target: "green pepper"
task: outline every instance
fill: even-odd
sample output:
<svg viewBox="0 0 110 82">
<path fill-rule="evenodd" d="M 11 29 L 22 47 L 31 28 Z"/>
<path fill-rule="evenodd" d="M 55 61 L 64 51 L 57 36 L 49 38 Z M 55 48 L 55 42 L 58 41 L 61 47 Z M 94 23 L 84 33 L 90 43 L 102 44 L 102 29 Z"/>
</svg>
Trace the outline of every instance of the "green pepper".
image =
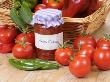
<svg viewBox="0 0 110 82">
<path fill-rule="evenodd" d="M 23 62 L 23 64 L 21 61 L 13 59 L 9 59 L 9 63 L 18 69 L 25 70 L 29 71 L 38 69 L 38 66 L 34 66 L 34 64 L 27 64 Z"/>
<path fill-rule="evenodd" d="M 9 58 L 9 63 L 15 67 L 22 70 L 32 71 L 33 70 L 46 70 L 53 69 L 57 69 L 61 66 L 59 64 L 50 62 L 45 60 L 37 59 L 18 59 L 20 60 L 17 59 Z"/>
</svg>

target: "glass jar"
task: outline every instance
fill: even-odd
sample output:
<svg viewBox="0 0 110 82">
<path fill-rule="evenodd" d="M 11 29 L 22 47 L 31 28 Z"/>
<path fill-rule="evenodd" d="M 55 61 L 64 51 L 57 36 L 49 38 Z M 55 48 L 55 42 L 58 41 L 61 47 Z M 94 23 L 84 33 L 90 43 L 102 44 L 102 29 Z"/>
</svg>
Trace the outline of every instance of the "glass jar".
<svg viewBox="0 0 110 82">
<path fill-rule="evenodd" d="M 62 26 L 64 22 L 63 21 L 62 15 L 60 10 L 52 9 L 42 9 L 44 10 L 39 10 L 36 14 L 35 12 L 35 16 L 32 18 L 34 18 L 32 22 L 34 21 L 34 25 L 35 37 L 35 42 L 37 57 L 41 59 L 52 60 L 54 60 L 55 52 L 56 49 L 61 45 L 63 45 L 63 30 Z"/>
</svg>

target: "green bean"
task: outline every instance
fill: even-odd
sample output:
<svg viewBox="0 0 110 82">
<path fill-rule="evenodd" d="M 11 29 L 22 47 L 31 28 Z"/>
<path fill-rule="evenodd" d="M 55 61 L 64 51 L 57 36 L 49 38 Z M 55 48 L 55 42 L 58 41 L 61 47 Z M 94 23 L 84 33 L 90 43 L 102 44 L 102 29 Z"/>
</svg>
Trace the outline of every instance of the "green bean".
<svg viewBox="0 0 110 82">
<path fill-rule="evenodd" d="M 16 59 L 10 58 L 9 61 L 10 64 L 19 69 L 24 70 L 30 71 L 35 70 L 46 70 L 53 69 L 57 69 L 61 66 L 59 64 L 50 62 L 45 60 L 37 59 Z"/>
<path fill-rule="evenodd" d="M 35 67 L 34 64 L 28 65 L 29 64 L 25 64 L 18 60 L 13 59 L 9 59 L 9 63 L 18 69 L 24 70 L 28 70 L 26 71 L 30 70 L 29 71 L 38 69 L 40 67 L 36 65 Z"/>
</svg>

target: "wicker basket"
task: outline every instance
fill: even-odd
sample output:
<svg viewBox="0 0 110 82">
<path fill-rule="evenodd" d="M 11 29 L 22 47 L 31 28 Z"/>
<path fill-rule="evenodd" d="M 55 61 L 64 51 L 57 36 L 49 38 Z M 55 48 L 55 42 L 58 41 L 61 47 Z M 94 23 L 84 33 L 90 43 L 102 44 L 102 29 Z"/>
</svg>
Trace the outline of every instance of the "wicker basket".
<svg viewBox="0 0 110 82">
<path fill-rule="evenodd" d="M 85 33 L 92 33 L 96 31 L 97 29 L 101 27 L 101 26 L 104 22 L 106 18 L 108 13 L 109 13 L 110 9 L 110 0 L 105 0 L 104 4 L 96 11 L 92 14 L 84 18 L 76 18 L 64 17 L 65 24 L 63 25 L 64 31 L 64 38 L 65 42 L 67 40 L 72 40 L 79 34 L 84 30 L 87 32 Z M 13 2 L 12 4 L 11 0 L 0 0 L 0 24 L 5 24 L 14 25 L 12 24 L 16 25 L 11 21 L 9 14 L 10 14 L 10 7 L 11 9 Z"/>
</svg>

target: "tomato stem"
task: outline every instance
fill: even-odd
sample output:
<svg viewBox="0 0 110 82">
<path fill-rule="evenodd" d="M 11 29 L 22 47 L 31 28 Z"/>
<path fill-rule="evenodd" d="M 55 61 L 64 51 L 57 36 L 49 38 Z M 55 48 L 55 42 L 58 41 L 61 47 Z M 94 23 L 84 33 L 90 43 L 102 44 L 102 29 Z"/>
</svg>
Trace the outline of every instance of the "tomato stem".
<svg viewBox="0 0 110 82">
<path fill-rule="evenodd" d="M 110 35 L 106 33 L 105 35 L 104 33 L 104 36 L 106 40 L 110 40 Z"/>
<path fill-rule="evenodd" d="M 58 3 L 61 1 L 59 0 L 53 0 Z M 49 3 L 51 0 L 48 0 Z"/>
<path fill-rule="evenodd" d="M 80 34 L 83 36 L 86 36 L 86 34 L 87 36 L 86 31 L 84 31 Z"/>
<path fill-rule="evenodd" d="M 26 44 L 27 44 L 29 43 L 24 41 L 26 41 L 26 36 L 24 36 L 22 41 L 18 41 L 15 43 L 17 43 L 24 47 L 25 49 Z"/>
<path fill-rule="evenodd" d="M 54 1 L 59 3 L 60 1 L 61 0 L 56 0 Z"/>
<path fill-rule="evenodd" d="M 74 57 L 72 56 L 70 56 L 70 60 L 73 61 L 74 59 Z"/>
<path fill-rule="evenodd" d="M 69 45 L 70 41 L 71 40 L 68 40 L 64 42 L 63 48 L 66 48 L 67 46 L 68 43 Z"/>
<path fill-rule="evenodd" d="M 81 41 L 79 41 L 78 45 L 78 49 L 80 52 L 81 48 Z"/>
</svg>

